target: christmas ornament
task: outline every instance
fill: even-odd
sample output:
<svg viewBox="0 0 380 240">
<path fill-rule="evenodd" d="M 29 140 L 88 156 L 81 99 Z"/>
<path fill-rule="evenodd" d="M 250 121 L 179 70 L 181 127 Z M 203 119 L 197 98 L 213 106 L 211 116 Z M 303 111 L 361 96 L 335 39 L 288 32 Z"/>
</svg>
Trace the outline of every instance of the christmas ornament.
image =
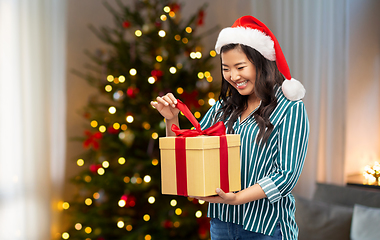
<svg viewBox="0 0 380 240">
<path fill-rule="evenodd" d="M 97 173 L 98 169 L 102 167 L 102 165 L 100 164 L 91 164 L 89 168 L 89 170 L 93 173 Z"/>
<path fill-rule="evenodd" d="M 197 25 L 200 26 L 204 24 L 204 16 L 205 14 L 203 10 L 201 10 L 198 12 L 197 21 Z"/>
<path fill-rule="evenodd" d="M 222 46 L 233 43 L 238 44 L 242 44 L 253 48 L 262 54 L 267 59 L 271 61 L 276 61 L 278 69 L 284 76 L 286 80 L 282 83 L 282 90 L 285 96 L 290 100 L 294 101 L 302 99 L 305 95 L 305 89 L 299 81 L 291 77 L 290 71 L 284 55 L 277 40 L 274 35 L 269 29 L 269 28 L 257 19 L 251 16 L 243 16 L 235 21 L 232 27 L 224 28 L 220 33 L 217 40 L 215 48 L 217 53 L 219 54 Z"/>
<path fill-rule="evenodd" d="M 129 28 L 131 25 L 132 24 L 128 21 L 124 21 L 122 25 L 123 25 L 123 28 Z"/>
<path fill-rule="evenodd" d="M 102 137 L 102 133 L 98 132 L 97 132 L 93 134 L 89 131 L 87 130 L 86 129 L 85 134 L 87 137 L 87 138 L 83 143 L 84 148 L 88 148 L 92 146 L 95 150 L 99 150 L 100 144 L 99 146 L 99 141 Z"/>
</svg>

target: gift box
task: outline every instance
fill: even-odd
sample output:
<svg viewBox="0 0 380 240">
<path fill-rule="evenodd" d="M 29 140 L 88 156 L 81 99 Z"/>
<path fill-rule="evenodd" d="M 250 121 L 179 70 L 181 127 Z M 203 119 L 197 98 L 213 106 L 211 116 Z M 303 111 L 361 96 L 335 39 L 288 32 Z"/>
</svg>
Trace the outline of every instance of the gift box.
<svg viewBox="0 0 380 240">
<path fill-rule="evenodd" d="M 159 144 L 161 156 L 161 176 L 162 194 L 189 196 L 207 196 L 216 195 L 215 188 L 220 188 L 226 192 L 241 191 L 240 162 L 240 135 L 236 134 L 225 134 L 225 128 L 222 122 L 202 131 L 199 124 L 184 104 L 179 101 L 177 106 L 192 123 L 195 127 L 195 130 L 180 130 L 176 125 L 172 126 L 172 130 L 176 133 L 177 137 L 163 137 L 159 138 Z"/>
</svg>

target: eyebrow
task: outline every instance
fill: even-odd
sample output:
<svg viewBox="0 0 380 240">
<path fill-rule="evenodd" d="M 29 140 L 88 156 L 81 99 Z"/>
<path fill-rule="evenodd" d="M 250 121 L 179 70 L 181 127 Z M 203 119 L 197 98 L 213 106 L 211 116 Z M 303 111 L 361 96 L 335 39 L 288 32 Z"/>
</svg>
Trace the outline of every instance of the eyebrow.
<svg viewBox="0 0 380 240">
<path fill-rule="evenodd" d="M 245 62 L 240 62 L 233 65 L 236 66 L 244 64 L 248 64 Z M 228 68 L 228 65 L 227 64 L 223 64 L 222 62 L 222 66 L 227 66 Z"/>
</svg>

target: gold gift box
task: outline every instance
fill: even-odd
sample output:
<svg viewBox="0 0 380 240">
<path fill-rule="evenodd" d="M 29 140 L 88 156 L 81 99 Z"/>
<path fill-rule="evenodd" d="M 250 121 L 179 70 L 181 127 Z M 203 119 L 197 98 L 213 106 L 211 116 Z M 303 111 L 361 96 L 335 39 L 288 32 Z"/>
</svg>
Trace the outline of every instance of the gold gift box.
<svg viewBox="0 0 380 240">
<path fill-rule="evenodd" d="M 186 137 L 186 162 L 187 184 L 187 192 L 189 196 L 210 196 L 216 194 L 215 189 L 221 187 L 220 180 L 220 136 L 199 136 L 195 137 Z M 161 172 L 162 194 L 177 195 L 176 157 L 175 142 L 176 137 L 161 137 L 159 140 L 159 146 L 161 154 Z M 230 192 L 241 190 L 240 161 L 240 134 L 226 134 L 228 153 L 228 178 Z"/>
</svg>

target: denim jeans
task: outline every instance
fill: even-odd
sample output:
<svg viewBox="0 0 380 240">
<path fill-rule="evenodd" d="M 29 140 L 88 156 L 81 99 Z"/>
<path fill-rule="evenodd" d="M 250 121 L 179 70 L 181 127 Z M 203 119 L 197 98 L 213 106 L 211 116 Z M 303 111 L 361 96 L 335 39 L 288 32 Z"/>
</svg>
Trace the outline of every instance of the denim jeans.
<svg viewBox="0 0 380 240">
<path fill-rule="evenodd" d="M 212 218 L 210 222 L 210 228 L 211 240 L 268 240 L 282 240 L 282 236 L 279 222 L 277 225 L 273 236 L 266 235 L 245 230 L 244 230 L 242 225 L 235 224 L 233 223 L 223 222 L 218 219 Z"/>
</svg>

